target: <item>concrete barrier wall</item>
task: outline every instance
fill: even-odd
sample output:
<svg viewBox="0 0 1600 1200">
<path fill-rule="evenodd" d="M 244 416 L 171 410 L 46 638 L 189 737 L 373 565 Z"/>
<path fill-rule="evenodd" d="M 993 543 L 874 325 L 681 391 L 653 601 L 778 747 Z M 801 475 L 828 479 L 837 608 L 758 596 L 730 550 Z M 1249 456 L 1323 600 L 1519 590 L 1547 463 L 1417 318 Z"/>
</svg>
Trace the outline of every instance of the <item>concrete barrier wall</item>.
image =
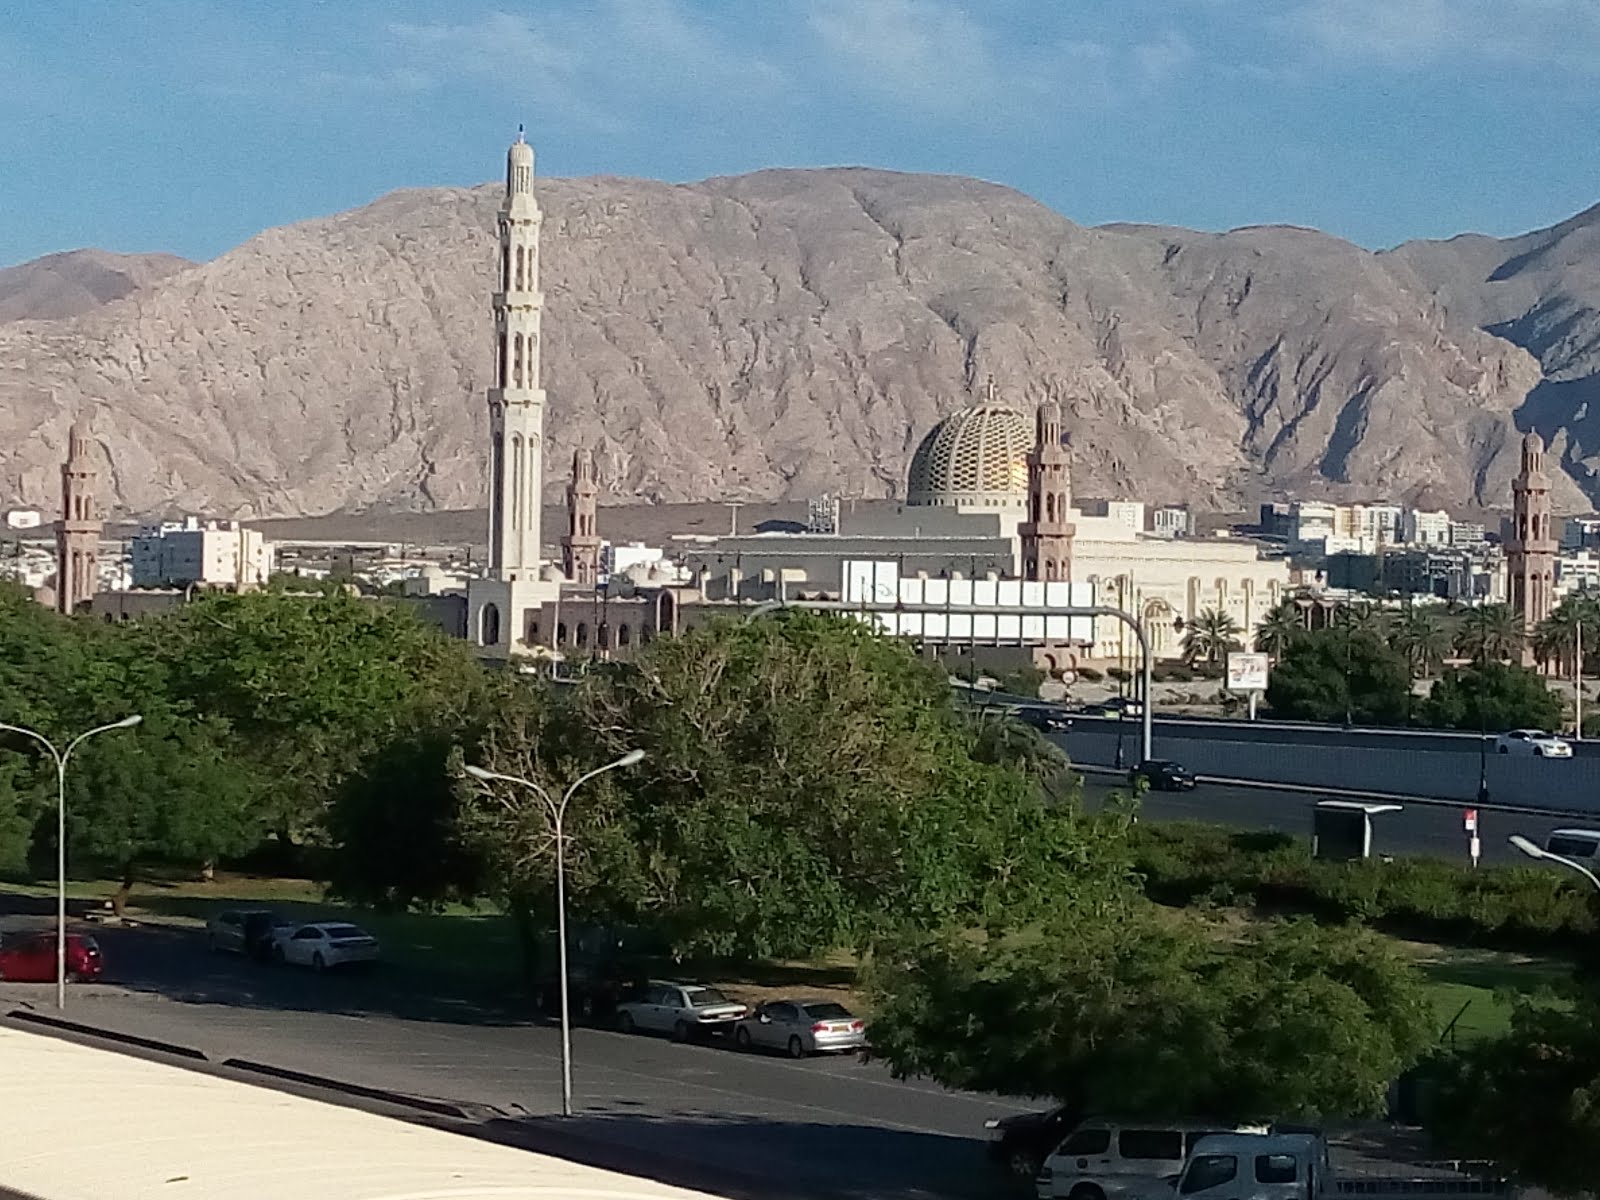
<svg viewBox="0 0 1600 1200">
<path fill-rule="evenodd" d="M 1404 734 L 1321 728 L 1274 728 L 1236 724 L 1156 721 L 1153 737 L 1153 756 L 1177 760 L 1196 773 L 1306 786 L 1372 791 L 1470 803 L 1478 799 L 1479 763 L 1477 735 Z M 1497 755 L 1491 739 L 1485 761 L 1490 801 L 1600 815 L 1600 748 L 1586 742 L 1572 760 L 1548 760 Z M 1118 722 L 1074 717 L 1072 730 L 1055 738 L 1075 760 L 1107 766 L 1115 761 Z M 1131 767 L 1140 758 L 1139 722 L 1131 720 L 1122 725 L 1123 761 Z"/>
</svg>

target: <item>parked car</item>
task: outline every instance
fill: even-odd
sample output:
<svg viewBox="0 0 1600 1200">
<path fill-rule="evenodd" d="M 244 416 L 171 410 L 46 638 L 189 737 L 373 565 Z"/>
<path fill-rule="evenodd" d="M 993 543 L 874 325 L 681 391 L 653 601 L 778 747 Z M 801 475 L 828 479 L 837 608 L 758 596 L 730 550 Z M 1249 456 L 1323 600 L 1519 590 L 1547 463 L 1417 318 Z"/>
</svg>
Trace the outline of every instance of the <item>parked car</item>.
<svg viewBox="0 0 1600 1200">
<path fill-rule="evenodd" d="M 1496 740 L 1496 751 L 1500 754 L 1553 758 L 1572 758 L 1572 745 L 1564 739 L 1536 729 L 1515 729 L 1499 735 Z"/>
<path fill-rule="evenodd" d="M 726 1033 L 750 1011 L 747 1005 L 731 1000 L 715 988 L 692 983 L 653 980 L 617 1004 L 617 1028 L 622 1032 L 648 1031 L 670 1033 L 675 1040 L 681 1042 L 715 1033 Z"/>
<path fill-rule="evenodd" d="M 1086 706 L 1084 712 L 1088 715 L 1107 717 L 1121 717 L 1134 718 L 1142 716 L 1142 701 L 1131 697 L 1114 697 L 1104 701 Z"/>
<path fill-rule="evenodd" d="M 54 982 L 57 977 L 57 939 L 54 931 L 5 934 L 0 937 L 0 980 L 11 982 Z M 96 979 L 102 974 L 103 960 L 97 940 L 90 935 L 69 932 L 66 941 L 66 973 L 69 980 L 84 981 Z"/>
<path fill-rule="evenodd" d="M 1137 787 L 1142 780 L 1151 790 L 1166 791 L 1178 791 L 1193 790 L 1197 785 L 1196 777 L 1179 763 L 1168 760 L 1148 760 L 1135 767 L 1130 773 L 1130 784 Z"/>
<path fill-rule="evenodd" d="M 276 938 L 276 931 L 291 924 L 268 909 L 230 909 L 214 914 L 206 923 L 208 947 L 214 951 L 241 953 L 263 961 L 270 959 Z"/>
<path fill-rule="evenodd" d="M 855 1017 L 843 1006 L 833 1001 L 785 999 L 765 1002 L 735 1024 L 733 1033 L 735 1046 L 747 1050 L 758 1046 L 783 1050 L 793 1059 L 816 1053 L 857 1051 L 866 1045 L 865 1021 Z"/>
<path fill-rule="evenodd" d="M 1058 1107 L 1045 1111 L 1019 1114 L 985 1121 L 985 1128 L 988 1132 L 988 1156 L 1014 1179 L 1031 1183 L 1037 1176 L 1044 1161 L 1080 1119 L 1078 1112 L 1067 1107 Z"/>
<path fill-rule="evenodd" d="M 1051 733 L 1060 733 L 1071 732 L 1072 722 L 1066 711 L 1058 708 L 1041 705 L 1039 706 L 1018 706 L 1010 712 L 1016 719 L 1042 732 Z"/>
<path fill-rule="evenodd" d="M 343 966 L 373 963 L 379 958 L 380 948 L 377 939 L 357 926 L 341 922 L 318 922 L 294 926 L 280 926 L 275 932 L 273 956 L 276 961 L 293 965 L 308 966 L 318 971 Z"/>
<path fill-rule="evenodd" d="M 625 995 L 638 991 L 655 972 L 660 971 L 669 948 L 659 937 L 626 925 L 597 925 L 574 928 L 569 939 L 567 977 L 570 1011 L 574 1019 L 599 1023 L 611 1028 L 615 1023 L 618 1004 Z M 539 954 L 540 972 L 534 983 L 535 1007 L 550 1017 L 560 1012 L 561 986 L 558 949 L 554 932 L 541 939 Z"/>
</svg>

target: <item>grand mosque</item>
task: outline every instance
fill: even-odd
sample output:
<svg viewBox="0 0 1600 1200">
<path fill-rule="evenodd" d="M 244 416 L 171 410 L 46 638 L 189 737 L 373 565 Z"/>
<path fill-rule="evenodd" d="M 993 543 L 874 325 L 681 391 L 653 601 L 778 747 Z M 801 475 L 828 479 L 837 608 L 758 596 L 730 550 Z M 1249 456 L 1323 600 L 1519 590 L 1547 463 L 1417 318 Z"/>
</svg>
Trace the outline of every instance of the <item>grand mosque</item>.
<svg viewBox="0 0 1600 1200">
<path fill-rule="evenodd" d="M 1227 613 L 1248 635 L 1291 588 L 1289 565 L 1245 539 L 1152 537 L 1119 512 L 1092 513 L 1073 503 L 1069 446 L 1062 433 L 1060 403 L 1049 397 L 1031 415 L 1003 401 L 990 381 L 971 405 L 946 417 L 925 434 L 911 461 L 902 504 L 874 506 L 823 531 L 767 532 L 692 539 L 676 547 L 672 579 L 636 575 L 621 586 L 599 586 L 598 483 L 592 456 L 581 449 L 574 457 L 559 563 L 545 561 L 540 509 L 543 486 L 546 394 L 539 385 L 543 295 L 539 286 L 541 214 L 534 191 L 534 153 L 520 133 L 507 155 L 504 198 L 499 211 L 497 281 L 490 302 L 495 357 L 488 391 L 490 503 L 488 568 L 468 583 L 457 628 L 491 657 L 622 651 L 734 605 L 769 600 L 856 599 L 851 582 L 866 568 L 904 580 L 967 581 L 961 605 L 981 607 L 1013 582 L 1044 585 L 1029 595 L 1117 607 L 1142 622 L 1157 658 L 1180 653 L 1181 628 L 1207 609 Z M 1123 622 L 1101 619 L 1077 623 L 1070 647 L 1032 638 L 1055 666 L 1063 649 L 1073 662 L 1127 659 L 1133 651 Z"/>
</svg>

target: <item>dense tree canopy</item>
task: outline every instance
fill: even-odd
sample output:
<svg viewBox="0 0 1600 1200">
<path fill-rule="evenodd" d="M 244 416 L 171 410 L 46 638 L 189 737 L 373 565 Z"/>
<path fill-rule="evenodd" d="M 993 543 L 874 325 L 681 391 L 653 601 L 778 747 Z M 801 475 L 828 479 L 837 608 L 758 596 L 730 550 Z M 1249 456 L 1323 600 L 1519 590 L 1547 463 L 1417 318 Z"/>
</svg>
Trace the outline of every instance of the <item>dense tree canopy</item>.
<svg viewBox="0 0 1600 1200">
<path fill-rule="evenodd" d="M 1490 1156 L 1511 1168 L 1522 1181 L 1571 1196 L 1600 1194 L 1600 1172 L 1596 1171 L 1595 1152 L 1600 1145 L 1600 994 L 1589 989 L 1569 1008 L 1527 1000 L 1515 1009 L 1509 1033 L 1470 1044 L 1451 1064 L 1429 1125 L 1437 1139 L 1451 1151 L 1475 1157 Z"/>
<path fill-rule="evenodd" d="M 1095 849 L 1101 826 L 1115 826 L 1123 817 L 1087 818 L 1069 801 L 1046 805 L 1032 758 L 1000 751 L 952 708 L 946 682 L 904 645 L 848 620 L 796 614 L 759 622 L 721 624 L 651 645 L 636 661 L 591 674 L 567 710 L 519 711 L 492 723 L 483 744 L 485 766 L 558 788 L 582 769 L 641 748 L 647 757 L 637 768 L 593 782 L 574 805 L 579 824 L 572 846 L 588 845 L 574 881 L 576 901 L 656 925 L 680 947 L 728 953 L 791 954 L 869 941 L 890 923 L 933 924 L 1043 906 L 1066 876 L 1123 872 L 1127 860 Z M 494 797 L 477 806 L 516 873 L 508 891 L 548 886 L 547 831 L 535 805 L 516 815 Z"/>
<path fill-rule="evenodd" d="M 1282 718 L 1334 723 L 1350 718 L 1355 724 L 1397 724 L 1406 722 L 1409 707 L 1410 673 L 1406 659 L 1374 628 L 1351 623 L 1308 632 L 1288 643 L 1270 677 L 1265 697 L 1274 714 Z"/>
<path fill-rule="evenodd" d="M 1522 666 L 1487 660 L 1459 670 L 1450 670 L 1437 680 L 1420 714 L 1425 723 L 1438 727 L 1495 732 L 1518 727 L 1558 729 L 1563 721 L 1562 703 L 1539 674 Z"/>
<path fill-rule="evenodd" d="M 1237 941 L 1172 924 L 1132 904 L 1063 911 L 1050 921 L 1002 933 L 940 932 L 880 953 L 873 977 L 875 996 L 874 1044 L 898 1073 L 927 1075 L 950 1087 L 1055 1097 L 1077 1109 L 1172 1117 L 1204 1113 L 1240 1119 L 1371 1115 L 1382 1111 L 1387 1087 L 1432 1042 L 1432 1015 L 1414 969 L 1365 931 L 1300 923 L 1255 927 Z"/>
</svg>

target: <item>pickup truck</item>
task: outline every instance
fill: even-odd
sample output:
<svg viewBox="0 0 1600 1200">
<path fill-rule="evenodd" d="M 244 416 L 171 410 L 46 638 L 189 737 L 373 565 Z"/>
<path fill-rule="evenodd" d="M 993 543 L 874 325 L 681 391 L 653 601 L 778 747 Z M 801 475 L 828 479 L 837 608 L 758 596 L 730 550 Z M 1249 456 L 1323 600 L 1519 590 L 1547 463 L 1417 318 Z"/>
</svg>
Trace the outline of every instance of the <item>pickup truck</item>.
<svg viewBox="0 0 1600 1200">
<path fill-rule="evenodd" d="M 1514 1200 L 1519 1191 L 1506 1181 L 1472 1174 L 1451 1165 L 1399 1168 L 1392 1174 L 1343 1177 L 1330 1163 L 1325 1139 L 1315 1134 L 1233 1134 L 1208 1135 L 1196 1142 L 1173 1186 L 1174 1200 L 1339 1200 L 1346 1197 L 1404 1197 L 1408 1200 L 1466 1200 L 1469 1196 Z"/>
</svg>

